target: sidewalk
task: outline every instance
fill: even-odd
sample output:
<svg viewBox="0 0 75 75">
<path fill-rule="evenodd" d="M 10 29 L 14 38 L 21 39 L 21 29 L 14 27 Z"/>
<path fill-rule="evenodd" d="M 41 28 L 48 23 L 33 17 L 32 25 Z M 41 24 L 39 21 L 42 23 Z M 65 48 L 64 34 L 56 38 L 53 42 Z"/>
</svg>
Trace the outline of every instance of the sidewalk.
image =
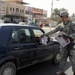
<svg viewBox="0 0 75 75">
<path fill-rule="evenodd" d="M 42 29 L 47 33 L 48 32 L 54 29 L 53 27 L 43 27 Z"/>
<path fill-rule="evenodd" d="M 54 27 L 43 27 L 42 29 L 47 33 L 48 32 L 54 29 Z M 56 41 L 54 35 L 55 37 L 58 33 L 58 32 L 50 36 L 54 41 Z"/>
</svg>

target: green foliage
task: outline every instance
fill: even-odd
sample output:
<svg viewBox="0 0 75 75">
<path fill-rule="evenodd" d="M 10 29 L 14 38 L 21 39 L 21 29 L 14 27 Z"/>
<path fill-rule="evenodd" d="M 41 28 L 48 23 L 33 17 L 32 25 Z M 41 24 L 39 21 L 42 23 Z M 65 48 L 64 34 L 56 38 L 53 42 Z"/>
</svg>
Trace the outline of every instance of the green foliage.
<svg viewBox="0 0 75 75">
<path fill-rule="evenodd" d="M 54 22 L 55 21 L 59 22 L 60 20 L 60 16 L 59 18 L 60 12 L 65 11 L 67 11 L 67 9 L 63 8 L 60 9 L 56 8 L 52 11 L 55 11 L 51 14 L 51 18 Z"/>
</svg>

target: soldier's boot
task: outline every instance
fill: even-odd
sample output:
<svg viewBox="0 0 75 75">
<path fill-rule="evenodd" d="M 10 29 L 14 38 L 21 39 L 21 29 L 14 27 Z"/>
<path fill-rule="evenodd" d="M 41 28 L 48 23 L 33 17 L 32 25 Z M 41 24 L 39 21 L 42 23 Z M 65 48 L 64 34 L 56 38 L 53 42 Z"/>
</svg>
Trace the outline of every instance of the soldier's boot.
<svg viewBox="0 0 75 75">
<path fill-rule="evenodd" d="M 74 74 L 72 75 L 75 75 L 75 71 Z"/>
<path fill-rule="evenodd" d="M 65 74 L 64 70 L 61 70 L 57 72 L 56 75 L 65 75 Z"/>
</svg>

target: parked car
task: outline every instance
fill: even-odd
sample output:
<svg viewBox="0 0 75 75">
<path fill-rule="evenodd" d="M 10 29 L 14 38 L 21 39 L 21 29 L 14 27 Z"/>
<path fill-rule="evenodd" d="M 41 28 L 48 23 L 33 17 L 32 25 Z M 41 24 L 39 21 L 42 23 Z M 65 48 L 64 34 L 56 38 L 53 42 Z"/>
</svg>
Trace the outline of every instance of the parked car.
<svg viewBox="0 0 75 75">
<path fill-rule="evenodd" d="M 38 63 L 43 62 L 48 60 L 52 60 L 53 63 L 58 64 L 59 62 L 59 53 L 60 47 L 59 49 L 60 44 L 58 42 L 52 41 L 48 36 L 48 43 L 47 45 L 39 44 L 37 43 L 36 39 L 35 34 L 39 34 L 40 36 L 44 34 L 42 33 L 46 33 L 40 28 L 36 27 L 32 27 L 18 24 L 0 24 L 0 75 L 16 75 L 16 71 L 21 68 L 25 67 Z"/>
<path fill-rule="evenodd" d="M 44 24 L 45 27 L 50 27 L 50 25 L 48 24 Z"/>
<path fill-rule="evenodd" d="M 29 26 L 33 26 L 38 27 L 38 25 L 34 22 L 29 22 L 28 24 Z"/>
</svg>

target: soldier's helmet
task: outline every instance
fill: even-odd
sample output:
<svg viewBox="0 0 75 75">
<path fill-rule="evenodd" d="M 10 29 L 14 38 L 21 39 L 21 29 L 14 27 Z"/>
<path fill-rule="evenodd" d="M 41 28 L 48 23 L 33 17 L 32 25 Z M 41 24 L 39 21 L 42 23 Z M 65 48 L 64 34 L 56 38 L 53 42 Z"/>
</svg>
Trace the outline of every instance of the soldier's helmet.
<svg viewBox="0 0 75 75">
<path fill-rule="evenodd" d="M 60 17 L 66 17 L 64 16 L 68 17 L 69 13 L 65 11 L 64 11 L 60 13 Z"/>
</svg>

